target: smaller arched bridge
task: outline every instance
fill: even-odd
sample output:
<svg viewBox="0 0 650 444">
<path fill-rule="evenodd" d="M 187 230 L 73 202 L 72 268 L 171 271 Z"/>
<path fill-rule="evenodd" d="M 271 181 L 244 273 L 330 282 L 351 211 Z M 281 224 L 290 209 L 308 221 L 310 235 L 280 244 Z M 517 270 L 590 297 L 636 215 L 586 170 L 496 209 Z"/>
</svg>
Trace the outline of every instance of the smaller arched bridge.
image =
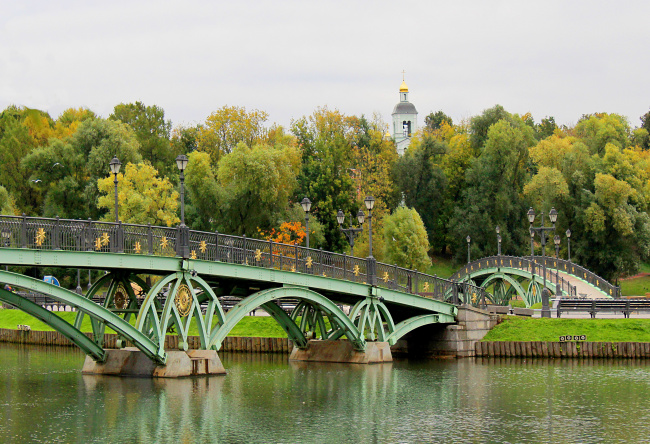
<svg viewBox="0 0 650 444">
<path fill-rule="evenodd" d="M 460 303 L 485 304 L 491 297 L 482 287 L 461 283 L 366 259 L 296 246 L 211 232 L 191 231 L 187 227 L 169 228 L 104 222 L 6 216 L 0 216 L 0 263 L 19 271 L 21 267 L 79 268 L 103 270 L 107 273 L 82 295 L 16 272 L 0 271 L 0 300 L 33 315 L 63 334 L 99 363 L 105 359 L 104 333 L 108 327 L 119 334 L 118 346 L 133 345 L 158 364 L 166 364 L 165 336 L 169 334 L 178 335 L 180 349 L 187 350 L 189 334 L 199 335 L 201 349 L 218 350 L 226 336 L 239 321 L 254 309 L 263 308 L 277 321 L 297 347 L 306 347 L 310 338 L 330 341 L 346 338 L 356 350 L 364 350 L 368 342 L 380 341 L 392 344 L 409 332 L 426 325 L 454 323 Z M 24 297 L 17 290 L 39 293 L 76 310 L 76 320 L 72 323 Z M 225 297 L 240 301 L 226 313 L 219 300 Z M 279 302 L 289 299 L 294 302 L 293 311 L 286 313 Z M 90 337 L 81 332 L 82 323 L 89 318 L 92 329 Z"/>
<path fill-rule="evenodd" d="M 565 260 L 548 257 L 535 256 L 531 257 L 493 256 L 470 262 L 455 273 L 451 278 L 484 288 L 492 288 L 493 302 L 499 304 L 506 303 L 514 297 L 520 297 L 528 307 L 541 301 L 541 291 L 544 286 L 557 296 L 573 297 L 606 298 L 620 298 L 620 287 L 615 286 L 581 266 Z"/>
</svg>

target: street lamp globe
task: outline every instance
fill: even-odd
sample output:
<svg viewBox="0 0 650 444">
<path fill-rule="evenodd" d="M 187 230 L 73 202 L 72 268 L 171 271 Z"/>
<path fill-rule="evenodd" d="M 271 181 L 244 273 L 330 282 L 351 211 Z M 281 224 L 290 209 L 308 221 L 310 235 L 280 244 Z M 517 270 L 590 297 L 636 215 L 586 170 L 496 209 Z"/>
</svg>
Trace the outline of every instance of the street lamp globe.
<svg viewBox="0 0 650 444">
<path fill-rule="evenodd" d="M 554 238 L 554 242 L 556 246 L 559 246 L 560 244 L 560 237 L 559 235 L 555 235 Z"/>
<path fill-rule="evenodd" d="M 533 224 L 535 219 L 535 212 L 531 206 L 528 212 L 527 211 L 527 216 L 530 223 L 531 224 Z"/>
<path fill-rule="evenodd" d="M 114 158 L 110 161 L 109 165 L 111 172 L 112 173 L 116 175 L 118 174 L 121 166 L 121 162 L 119 160 L 115 155 Z"/>
<path fill-rule="evenodd" d="M 177 156 L 176 161 L 177 166 L 179 170 L 179 171 L 183 172 L 185 170 L 188 163 L 188 158 L 184 154 L 180 154 L 182 155 Z"/>
<path fill-rule="evenodd" d="M 364 201 L 366 207 L 369 211 L 373 209 L 375 202 L 375 198 L 372 196 L 367 196 Z"/>
<path fill-rule="evenodd" d="M 360 225 L 364 225 L 363 224 L 365 220 L 365 214 L 362 210 L 358 210 L 360 211 L 357 214 L 357 218 Z"/>
<path fill-rule="evenodd" d="M 500 234 L 500 228 L 497 224 L 496 229 L 496 233 L 499 234 Z"/>
<path fill-rule="evenodd" d="M 305 213 L 309 213 L 312 203 L 306 196 L 301 202 L 301 205 Z"/>
<path fill-rule="evenodd" d="M 466 238 L 467 243 L 470 244 L 471 240 L 471 237 L 468 235 Z"/>
<path fill-rule="evenodd" d="M 566 237 L 569 238 L 571 237 L 571 230 L 569 229 L 567 229 L 565 235 L 566 233 Z"/>
<path fill-rule="evenodd" d="M 345 217 L 345 216 L 342 210 L 339 210 L 336 217 L 337 219 L 338 224 L 341 225 L 343 224 Z"/>
<path fill-rule="evenodd" d="M 551 223 L 555 224 L 557 219 L 558 213 L 555 209 L 554 207 L 550 210 L 549 215 L 549 216 Z"/>
</svg>

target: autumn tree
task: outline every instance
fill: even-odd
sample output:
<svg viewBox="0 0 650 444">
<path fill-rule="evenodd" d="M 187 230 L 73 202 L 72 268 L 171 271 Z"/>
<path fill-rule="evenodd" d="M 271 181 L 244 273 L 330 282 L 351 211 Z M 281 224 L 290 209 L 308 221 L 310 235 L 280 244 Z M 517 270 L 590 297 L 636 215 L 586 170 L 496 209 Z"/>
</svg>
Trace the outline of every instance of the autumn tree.
<svg viewBox="0 0 650 444">
<path fill-rule="evenodd" d="M 238 144 L 242 143 L 250 147 L 263 142 L 267 131 L 264 125 L 268 117 L 268 113 L 255 109 L 247 113 L 245 107 L 230 106 L 226 105 L 211 114 L 199 129 L 198 134 L 199 150 L 206 152 L 211 156 L 212 163 L 216 165 L 223 155 L 233 152 Z"/>
<path fill-rule="evenodd" d="M 144 163 L 134 164 L 129 162 L 124 168 L 124 173 L 117 174 L 118 184 L 118 214 L 121 221 L 127 223 L 144 225 L 149 224 L 160 226 L 173 226 L 181 221 L 176 214 L 179 203 L 179 194 L 167 178 L 158 177 L 158 171 L 151 165 Z M 114 178 L 109 176 L 98 180 L 98 187 L 100 194 L 98 201 L 98 207 L 108 210 L 102 220 L 114 221 L 115 202 L 114 197 Z"/>
</svg>

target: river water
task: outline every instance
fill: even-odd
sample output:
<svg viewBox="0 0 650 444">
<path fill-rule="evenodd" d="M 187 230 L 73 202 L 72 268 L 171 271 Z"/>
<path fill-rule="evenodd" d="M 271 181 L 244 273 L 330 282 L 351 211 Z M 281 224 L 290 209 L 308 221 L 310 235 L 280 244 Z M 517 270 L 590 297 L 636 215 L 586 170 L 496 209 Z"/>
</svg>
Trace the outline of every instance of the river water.
<svg viewBox="0 0 650 444">
<path fill-rule="evenodd" d="M 390 364 L 356 365 L 288 362 L 287 355 L 223 354 L 222 359 L 229 375 L 194 379 L 162 380 L 80 375 L 84 355 L 71 348 L 0 345 L 0 350 L 0 442 L 129 443 L 193 443 L 197 442 L 258 443 L 280 442 L 295 443 L 386 442 L 501 443 L 650 442 L 650 363 L 639 361 L 550 361 L 511 359 L 493 360 L 399 360 Z"/>
</svg>

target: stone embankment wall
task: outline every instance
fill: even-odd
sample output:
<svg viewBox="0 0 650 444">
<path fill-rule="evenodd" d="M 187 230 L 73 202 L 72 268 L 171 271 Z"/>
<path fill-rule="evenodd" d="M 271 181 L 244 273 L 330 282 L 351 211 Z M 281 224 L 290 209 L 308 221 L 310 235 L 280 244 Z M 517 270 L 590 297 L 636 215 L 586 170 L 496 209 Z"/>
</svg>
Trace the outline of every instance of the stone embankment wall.
<svg viewBox="0 0 650 444">
<path fill-rule="evenodd" d="M 530 358 L 576 358 L 581 359 L 604 358 L 650 359 L 650 343 L 628 342 L 559 342 L 523 341 L 519 342 L 493 341 L 475 343 L 475 357 L 507 357 Z"/>
<path fill-rule="evenodd" d="M 284 353 L 289 354 L 293 349 L 293 344 L 289 339 L 285 338 L 233 337 L 226 337 L 222 345 L 221 352 L 237 351 L 257 353 Z M 4 342 L 51 346 L 75 346 L 67 338 L 58 332 L 54 331 L 29 331 L 6 329 L 0 329 L 0 342 Z M 105 348 L 116 348 L 117 334 L 104 334 L 104 344 Z M 165 349 L 173 349 L 178 348 L 178 336 L 166 336 Z M 190 336 L 188 339 L 188 349 L 198 349 L 200 346 L 200 341 L 198 336 Z M 91 333 L 87 333 L 87 337 L 91 337 Z"/>
</svg>

